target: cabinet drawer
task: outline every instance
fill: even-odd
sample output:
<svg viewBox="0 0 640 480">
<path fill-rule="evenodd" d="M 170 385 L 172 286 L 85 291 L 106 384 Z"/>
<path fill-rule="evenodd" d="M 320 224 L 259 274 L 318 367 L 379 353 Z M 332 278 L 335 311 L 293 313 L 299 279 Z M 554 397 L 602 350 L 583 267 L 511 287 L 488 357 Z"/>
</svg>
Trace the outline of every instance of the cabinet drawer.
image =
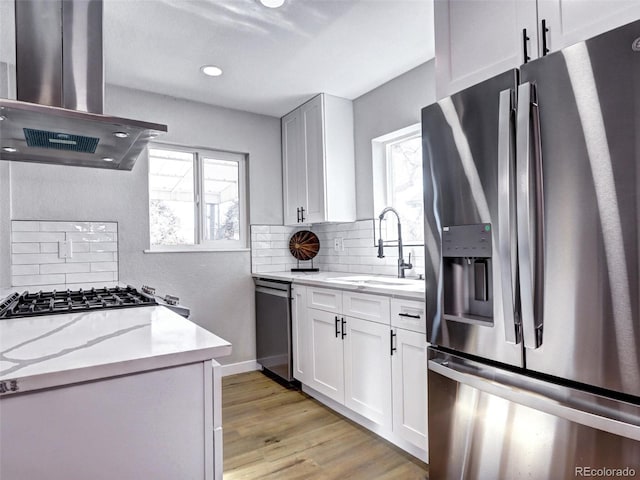
<svg viewBox="0 0 640 480">
<path fill-rule="evenodd" d="M 426 333 L 425 304 L 424 302 L 408 300 L 392 299 L 391 302 L 391 325 L 395 327 L 402 328 L 413 331 L 422 333 Z"/>
<path fill-rule="evenodd" d="M 389 298 L 384 296 L 344 292 L 343 295 L 343 314 L 345 315 L 372 321 L 389 325 Z"/>
<path fill-rule="evenodd" d="M 307 287 L 307 308 L 313 308 L 336 313 L 341 313 L 342 309 L 342 291 L 321 288 Z"/>
</svg>

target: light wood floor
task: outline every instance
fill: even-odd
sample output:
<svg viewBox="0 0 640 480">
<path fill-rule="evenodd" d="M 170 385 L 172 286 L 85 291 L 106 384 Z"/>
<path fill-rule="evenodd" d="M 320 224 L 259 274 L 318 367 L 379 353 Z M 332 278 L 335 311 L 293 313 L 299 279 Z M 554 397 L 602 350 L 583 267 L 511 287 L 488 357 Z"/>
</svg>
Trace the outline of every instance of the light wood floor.
<svg viewBox="0 0 640 480">
<path fill-rule="evenodd" d="M 251 372 L 223 378 L 224 480 L 231 480 L 287 480 L 291 479 L 320 480 L 339 479 L 343 480 L 376 479 L 397 480 L 428 479 L 428 466 L 372 433 L 339 415 L 300 391 L 287 389 L 259 372 Z"/>
</svg>

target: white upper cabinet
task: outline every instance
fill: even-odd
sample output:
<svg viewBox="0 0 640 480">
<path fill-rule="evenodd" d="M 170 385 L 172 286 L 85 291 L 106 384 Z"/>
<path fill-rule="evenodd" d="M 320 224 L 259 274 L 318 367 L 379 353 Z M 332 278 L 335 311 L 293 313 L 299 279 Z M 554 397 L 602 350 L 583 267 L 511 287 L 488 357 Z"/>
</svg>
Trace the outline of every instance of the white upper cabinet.
<svg viewBox="0 0 640 480">
<path fill-rule="evenodd" d="M 494 0 L 490 1 L 464 0 L 435 0 L 436 94 L 439 99 L 461 90 L 512 68 L 516 68 L 525 63 L 525 54 L 531 60 L 607 31 L 640 18 L 640 0 Z"/>
<path fill-rule="evenodd" d="M 640 18 L 640 0 L 538 0 L 538 12 L 540 33 L 542 37 L 542 23 L 544 19 L 547 30 L 545 42 L 549 51 L 556 51 L 573 44 L 590 38 Z"/>
<path fill-rule="evenodd" d="M 290 225 L 328 222 L 343 222 L 354 221 L 356 217 L 355 192 L 354 138 L 353 127 L 353 106 L 351 101 L 321 93 L 282 118 L 283 178 L 284 216 L 285 224 Z"/>
<path fill-rule="evenodd" d="M 436 95 L 439 99 L 524 63 L 525 44 L 528 56 L 532 59 L 538 56 L 537 43 L 536 0 L 493 0 L 489 2 L 473 0 L 436 0 L 434 7 L 435 23 L 436 83 Z M 528 39 L 525 43 L 525 34 Z"/>
</svg>

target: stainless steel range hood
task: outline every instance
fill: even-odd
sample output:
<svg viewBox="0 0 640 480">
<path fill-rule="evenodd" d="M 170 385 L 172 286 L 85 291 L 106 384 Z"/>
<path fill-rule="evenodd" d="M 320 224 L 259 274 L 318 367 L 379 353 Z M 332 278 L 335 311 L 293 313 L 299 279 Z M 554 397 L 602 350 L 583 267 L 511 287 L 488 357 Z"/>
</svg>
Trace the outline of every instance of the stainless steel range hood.
<svg viewBox="0 0 640 480">
<path fill-rule="evenodd" d="M 125 170 L 131 170 L 137 158 L 149 140 L 166 131 L 166 125 L 157 124 L 103 115 L 104 87 L 102 35 L 103 0 L 16 0 L 16 66 L 17 100 L 0 99 L 0 160 L 22 161 Z"/>
</svg>

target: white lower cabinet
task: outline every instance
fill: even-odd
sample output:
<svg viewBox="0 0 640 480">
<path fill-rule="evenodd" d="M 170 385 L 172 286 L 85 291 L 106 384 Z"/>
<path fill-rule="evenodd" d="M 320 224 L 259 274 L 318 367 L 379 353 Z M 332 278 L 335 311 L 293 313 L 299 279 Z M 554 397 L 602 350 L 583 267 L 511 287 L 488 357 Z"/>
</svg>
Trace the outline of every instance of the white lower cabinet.
<svg viewBox="0 0 640 480">
<path fill-rule="evenodd" d="M 344 362 L 343 343 L 341 331 L 341 317 L 331 312 L 308 308 L 307 317 L 310 339 L 310 366 L 306 383 L 314 389 L 339 403 L 344 403 Z"/>
<path fill-rule="evenodd" d="M 383 427 L 391 427 L 391 365 L 389 361 L 390 349 L 390 330 L 388 325 L 346 316 L 345 320 L 344 357 L 345 373 L 344 377 L 345 387 L 345 406 Z"/>
<path fill-rule="evenodd" d="M 294 289 L 293 326 L 294 375 L 303 385 L 304 390 L 335 409 L 427 462 L 427 346 L 423 320 L 424 302 L 398 300 L 383 296 L 357 293 L 314 287 L 302 287 L 295 285 Z M 352 316 L 355 312 L 361 312 L 366 319 Z M 306 300 L 306 307 L 301 307 Z"/>
<path fill-rule="evenodd" d="M 398 437 L 420 449 L 428 450 L 427 427 L 427 347 L 425 334 L 402 329 L 393 329 L 395 349 L 392 356 L 391 367 L 392 371 L 393 419 L 393 431 Z"/>
<path fill-rule="evenodd" d="M 2 427 L 0 431 L 0 479 L 7 480 L 46 479 L 52 480 L 89 479 L 93 480 L 136 479 L 173 480 L 177 479 L 222 480 L 221 366 L 213 360 L 93 381 L 7 396 L 1 398 Z"/>
</svg>

